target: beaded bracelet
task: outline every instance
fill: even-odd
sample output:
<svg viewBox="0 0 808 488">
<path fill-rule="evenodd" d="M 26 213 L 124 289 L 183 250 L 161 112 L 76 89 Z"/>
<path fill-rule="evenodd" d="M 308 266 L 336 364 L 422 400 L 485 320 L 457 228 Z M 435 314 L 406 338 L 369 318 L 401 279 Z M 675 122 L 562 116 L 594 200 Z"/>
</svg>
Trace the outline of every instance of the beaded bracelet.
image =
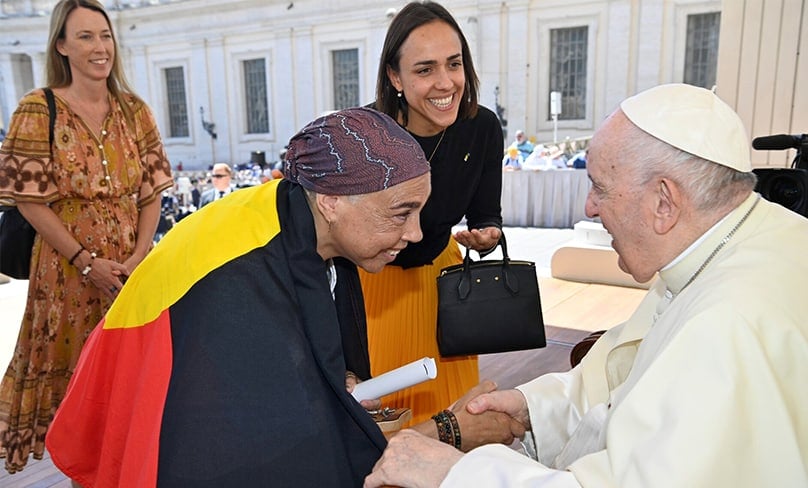
<svg viewBox="0 0 808 488">
<path fill-rule="evenodd" d="M 72 266 L 74 262 L 77 258 L 85 249 L 82 245 L 79 250 L 69 259 L 68 263 Z"/>
<path fill-rule="evenodd" d="M 454 413 L 447 409 L 438 413 L 431 418 L 436 422 L 439 440 L 444 443 L 454 446 L 456 449 L 460 450 L 462 441 L 458 422 Z"/>
<path fill-rule="evenodd" d="M 97 256 L 95 252 L 90 252 L 91 261 L 90 262 L 81 272 L 82 276 L 86 276 L 91 272 L 92 268 L 92 263 L 93 261 L 96 257 Z"/>
<path fill-rule="evenodd" d="M 447 409 L 443 411 L 446 417 L 450 420 L 452 429 L 453 439 L 453 444 L 456 449 L 461 450 L 461 436 L 460 431 L 459 424 L 455 415 L 452 411 Z"/>
<path fill-rule="evenodd" d="M 436 423 L 439 440 L 444 443 L 452 445 L 453 443 L 453 437 L 451 423 L 447 417 L 445 416 L 444 412 L 440 412 L 431 417 Z"/>
</svg>

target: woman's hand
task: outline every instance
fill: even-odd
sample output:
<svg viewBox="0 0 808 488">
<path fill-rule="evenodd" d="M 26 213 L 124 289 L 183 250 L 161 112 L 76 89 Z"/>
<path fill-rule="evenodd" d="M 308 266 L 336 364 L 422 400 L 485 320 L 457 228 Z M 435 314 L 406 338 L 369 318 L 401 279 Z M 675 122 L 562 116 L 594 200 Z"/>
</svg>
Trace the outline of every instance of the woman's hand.
<svg viewBox="0 0 808 488">
<path fill-rule="evenodd" d="M 514 419 L 507 413 L 492 409 L 488 410 L 480 408 L 478 412 L 469 411 L 468 404 L 482 395 L 495 394 L 496 385 L 493 381 L 485 380 L 470 390 L 449 408 L 455 415 L 460 430 L 461 440 L 461 450 L 465 452 L 484 444 L 493 443 L 511 444 L 516 438 L 522 438 L 525 431 L 524 424 Z M 431 419 L 411 427 L 420 433 L 438 439 L 438 434 L 435 421 Z"/>
<path fill-rule="evenodd" d="M 352 393 L 357 384 L 362 381 L 356 376 L 356 374 L 350 371 L 346 371 L 345 376 L 345 382 L 346 390 L 350 393 Z M 381 407 L 381 399 L 369 399 L 367 400 L 362 400 L 360 403 L 364 409 L 370 411 L 375 410 L 379 410 Z"/>
<path fill-rule="evenodd" d="M 19 202 L 17 206 L 22 214 L 34 227 L 43 239 L 67 259 L 75 254 L 77 249 L 80 245 L 74 236 L 70 234 L 64 224 L 49 206 L 41 203 Z M 122 282 L 129 274 L 127 267 L 114 261 L 98 257 L 92 259 L 90 250 L 84 249 L 79 253 L 72 264 L 80 272 L 89 265 L 92 269 L 86 276 L 102 293 L 110 298 L 114 299 L 122 286 Z"/>
<path fill-rule="evenodd" d="M 123 285 L 123 282 L 128 275 L 128 270 L 124 265 L 108 259 L 97 257 L 92 259 L 88 252 L 83 252 L 77 260 L 77 269 L 82 270 L 88 265 L 92 268 L 86 276 L 102 293 L 112 299 L 116 297 Z"/>
<path fill-rule="evenodd" d="M 462 245 L 479 252 L 483 251 L 487 251 L 494 247 L 498 243 L 502 233 L 500 229 L 495 227 L 486 227 L 481 229 L 462 230 L 454 234 L 455 240 Z"/>
<path fill-rule="evenodd" d="M 502 392 L 495 391 L 497 386 L 493 381 L 485 380 L 468 392 L 450 407 L 457 419 L 461 434 L 461 450 L 465 452 L 488 443 L 501 443 L 507 445 L 511 444 L 516 438 L 523 438 L 525 431 L 525 424 L 511 416 L 509 412 L 492 408 L 488 409 L 480 408 L 475 411 L 468 408 L 469 403 L 474 402 L 480 403 L 477 398 L 495 395 Z"/>
</svg>

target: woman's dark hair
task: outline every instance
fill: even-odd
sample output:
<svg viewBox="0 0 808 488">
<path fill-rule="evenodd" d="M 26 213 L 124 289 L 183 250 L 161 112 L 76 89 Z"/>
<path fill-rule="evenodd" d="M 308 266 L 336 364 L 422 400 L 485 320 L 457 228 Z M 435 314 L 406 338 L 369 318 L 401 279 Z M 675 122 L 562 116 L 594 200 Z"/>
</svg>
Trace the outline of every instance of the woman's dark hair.
<svg viewBox="0 0 808 488">
<path fill-rule="evenodd" d="M 386 73 L 389 66 L 395 73 L 400 71 L 400 48 L 413 30 L 428 23 L 438 21 L 448 24 L 457 34 L 461 43 L 465 84 L 464 95 L 460 102 L 457 119 L 471 118 L 477 115 L 478 105 L 479 80 L 475 71 L 468 43 L 455 19 L 442 5 L 431 1 L 418 1 L 409 3 L 401 9 L 391 22 L 385 38 L 378 69 L 375 108 L 395 119 L 401 112 L 403 126 L 408 124 L 408 107 L 403 97 L 399 98 L 396 90 Z"/>
</svg>

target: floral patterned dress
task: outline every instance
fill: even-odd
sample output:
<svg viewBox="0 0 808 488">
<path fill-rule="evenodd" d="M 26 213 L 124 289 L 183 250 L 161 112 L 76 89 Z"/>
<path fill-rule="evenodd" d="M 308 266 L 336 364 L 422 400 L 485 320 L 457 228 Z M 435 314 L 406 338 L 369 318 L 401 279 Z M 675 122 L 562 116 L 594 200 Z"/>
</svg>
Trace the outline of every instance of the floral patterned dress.
<svg viewBox="0 0 808 488">
<path fill-rule="evenodd" d="M 135 249 L 140 206 L 151 201 L 173 183 L 170 166 L 152 113 L 145 104 L 131 97 L 127 102 L 133 113 L 133 122 L 128 121 L 116 100 L 110 96 L 111 109 L 100 134 L 94 134 L 64 100 L 56 96 L 56 121 L 52 149 L 48 141 L 48 110 L 43 91 L 37 88 L 23 98 L 12 117 L 7 136 L 0 149 L 0 203 L 31 202 L 47 203 L 81 245 L 98 256 L 120 262 L 125 261 Z M 111 305 L 111 301 L 47 242 L 37 236 L 33 249 L 27 302 L 14 354 L 0 385 L 0 457 L 5 457 L 5 467 L 12 474 L 25 466 L 31 451 L 37 460 L 43 457 L 45 434 L 65 391 L 85 340 Z"/>
</svg>

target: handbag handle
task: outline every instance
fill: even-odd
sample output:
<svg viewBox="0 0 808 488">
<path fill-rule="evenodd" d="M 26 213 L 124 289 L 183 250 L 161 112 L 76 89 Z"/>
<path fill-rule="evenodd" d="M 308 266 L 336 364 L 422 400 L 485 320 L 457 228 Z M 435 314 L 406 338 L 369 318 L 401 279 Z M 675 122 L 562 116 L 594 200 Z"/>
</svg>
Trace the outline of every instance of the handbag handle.
<svg viewBox="0 0 808 488">
<path fill-rule="evenodd" d="M 504 285 L 509 292 L 514 295 L 518 294 L 519 290 L 518 280 L 512 272 L 510 268 L 510 259 L 508 253 L 506 239 L 503 231 L 497 244 L 501 246 L 503 255 L 502 262 L 502 272 Z M 471 265 L 472 261 L 470 257 L 470 248 L 467 246 L 463 263 L 462 277 L 458 285 L 458 294 L 461 300 L 467 298 L 471 291 L 471 285 L 472 281 L 471 274 Z"/>
</svg>

